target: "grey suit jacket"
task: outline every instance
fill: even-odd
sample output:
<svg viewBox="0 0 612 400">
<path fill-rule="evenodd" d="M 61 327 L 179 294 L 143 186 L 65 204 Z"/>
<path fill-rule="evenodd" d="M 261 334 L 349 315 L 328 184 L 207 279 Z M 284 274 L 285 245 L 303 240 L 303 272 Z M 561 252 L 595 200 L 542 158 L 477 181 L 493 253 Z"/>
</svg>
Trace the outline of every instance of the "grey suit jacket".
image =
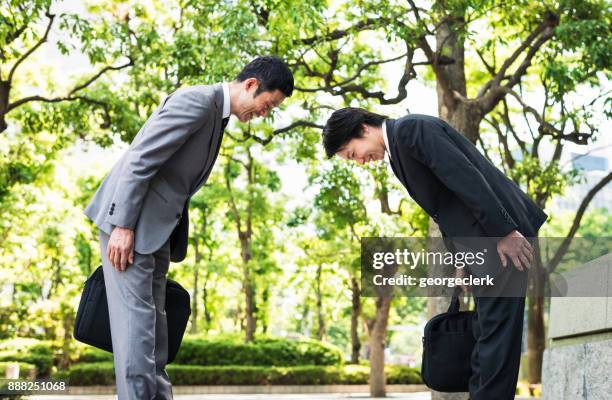
<svg viewBox="0 0 612 400">
<path fill-rule="evenodd" d="M 171 260 L 176 262 L 185 259 L 188 239 L 188 210 L 189 200 L 206 181 L 217 157 L 222 139 L 223 88 L 221 84 L 192 86 L 179 89 L 166 97 L 145 123 L 126 151 L 104 179 L 84 213 L 103 231 L 110 234 L 115 225 L 135 230 L 135 251 L 142 254 L 149 254 L 159 249 L 171 237 Z"/>
</svg>

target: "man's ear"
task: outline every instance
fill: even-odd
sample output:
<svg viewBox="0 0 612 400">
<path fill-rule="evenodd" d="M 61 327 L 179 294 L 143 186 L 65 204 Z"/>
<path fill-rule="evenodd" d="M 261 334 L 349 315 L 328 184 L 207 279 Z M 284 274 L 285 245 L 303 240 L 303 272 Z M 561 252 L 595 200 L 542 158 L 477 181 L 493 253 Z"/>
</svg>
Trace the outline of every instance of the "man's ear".
<svg viewBox="0 0 612 400">
<path fill-rule="evenodd" d="M 259 86 L 259 81 L 256 79 L 258 78 L 250 77 L 252 78 L 247 78 L 244 83 L 245 83 L 245 87 L 244 85 L 246 91 L 250 91 L 253 88 L 255 88 L 255 91 Z"/>
<path fill-rule="evenodd" d="M 362 135 L 370 134 L 369 133 L 369 126 L 367 124 L 363 123 L 361 125 L 361 131 Z"/>
</svg>

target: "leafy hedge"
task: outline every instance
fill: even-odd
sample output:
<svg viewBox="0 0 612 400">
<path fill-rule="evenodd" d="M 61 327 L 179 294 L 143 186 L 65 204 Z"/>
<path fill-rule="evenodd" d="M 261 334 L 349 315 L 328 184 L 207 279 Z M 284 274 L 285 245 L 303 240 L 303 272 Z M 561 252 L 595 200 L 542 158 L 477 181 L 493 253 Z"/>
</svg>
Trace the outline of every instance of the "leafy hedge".
<svg viewBox="0 0 612 400">
<path fill-rule="evenodd" d="M 38 376 L 46 376 L 50 373 L 53 362 L 53 350 L 51 341 L 43 341 L 35 339 L 21 338 L 18 338 L 0 342 L 0 362 L 7 362 L 11 361 L 32 364 L 36 367 L 36 372 Z"/>
<path fill-rule="evenodd" d="M 23 362 L 17 362 L 19 365 L 19 378 L 25 378 L 29 379 L 33 378 L 36 371 L 36 367 L 35 365 Z M 5 379 L 7 369 L 9 364 L 13 364 L 15 362 L 0 362 L 0 377 Z"/>
<path fill-rule="evenodd" d="M 234 365 L 253 366 L 287 366 L 310 365 L 341 365 L 343 361 L 342 352 L 336 347 L 313 340 L 306 339 L 296 340 L 264 337 L 247 344 L 244 343 L 242 337 L 231 335 L 210 337 L 184 337 L 181 346 L 173 364 L 209 366 Z M 90 347 L 81 351 L 76 361 L 82 363 L 113 361 L 113 354 Z"/>
<path fill-rule="evenodd" d="M 84 349 L 80 352 L 76 361 L 80 363 L 108 362 L 113 362 L 113 353 L 108 352 L 94 347 L 88 346 L 88 348 Z"/>
<path fill-rule="evenodd" d="M 361 365 L 331 366 L 306 366 L 284 367 L 249 366 L 212 366 L 178 365 L 170 364 L 167 368 L 168 373 L 174 385 L 313 385 L 336 384 L 366 384 L 369 376 L 369 367 Z M 99 385 L 114 385 L 114 373 L 113 364 L 108 362 L 76 364 L 67 372 L 55 374 L 55 378 L 68 378 L 71 384 L 76 386 Z M 387 380 L 388 384 L 417 384 L 422 383 L 419 373 L 414 369 L 408 366 L 386 366 Z"/>
<path fill-rule="evenodd" d="M 330 365 L 340 365 L 344 362 L 341 350 L 333 346 L 314 340 L 305 339 L 295 340 L 265 337 L 255 339 L 254 342 L 244 343 L 242 337 L 236 336 L 222 336 L 220 337 L 188 337 L 183 340 L 181 347 L 174 362 L 176 364 L 207 366 L 220 365 L 267 366 Z"/>
</svg>

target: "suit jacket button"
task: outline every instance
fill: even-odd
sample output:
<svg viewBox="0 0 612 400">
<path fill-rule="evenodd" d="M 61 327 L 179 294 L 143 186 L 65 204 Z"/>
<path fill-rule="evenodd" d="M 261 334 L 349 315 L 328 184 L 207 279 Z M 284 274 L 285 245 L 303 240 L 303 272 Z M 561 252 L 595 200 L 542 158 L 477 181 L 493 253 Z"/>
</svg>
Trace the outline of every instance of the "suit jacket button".
<svg viewBox="0 0 612 400">
<path fill-rule="evenodd" d="M 176 217 L 178 220 L 181 216 L 181 214 L 177 213 L 176 216 Z"/>
<path fill-rule="evenodd" d="M 113 210 L 111 210 L 110 212 L 109 210 L 109 215 L 113 215 Z"/>
</svg>

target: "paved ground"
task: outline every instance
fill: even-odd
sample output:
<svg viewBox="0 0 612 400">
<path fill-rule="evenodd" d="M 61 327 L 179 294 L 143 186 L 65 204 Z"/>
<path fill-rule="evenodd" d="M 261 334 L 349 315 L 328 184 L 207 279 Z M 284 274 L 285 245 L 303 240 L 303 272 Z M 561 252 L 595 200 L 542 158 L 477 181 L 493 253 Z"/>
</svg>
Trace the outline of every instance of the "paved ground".
<svg viewBox="0 0 612 400">
<path fill-rule="evenodd" d="M 259 395 L 178 395 L 174 396 L 174 400 L 307 400 L 314 399 L 318 400 L 373 399 L 366 394 L 313 394 L 303 395 L 297 394 L 283 395 L 261 394 Z M 85 395 L 71 396 L 64 396 L 49 395 L 45 396 L 31 396 L 27 399 L 34 400 L 114 400 L 117 396 L 107 395 L 97 395 L 89 396 Z M 385 399 L 402 400 L 431 400 L 430 392 L 421 392 L 419 393 L 389 393 Z M 530 400 L 527 398 L 521 398 L 517 397 L 516 400 Z"/>
<path fill-rule="evenodd" d="M 366 394 L 310 394 L 306 395 L 296 394 L 291 394 L 275 395 L 271 394 L 243 395 L 234 394 L 232 395 L 175 395 L 174 400 L 307 400 L 314 399 L 318 400 L 373 399 Z M 76 396 L 72 395 L 65 396 L 53 395 L 48 395 L 44 396 L 31 396 L 26 398 L 32 400 L 114 400 L 117 396 L 107 395 L 92 395 L 94 396 L 80 395 Z M 430 400 L 430 394 L 427 392 L 419 393 L 394 393 L 388 394 L 385 399 L 402 400 Z"/>
</svg>

